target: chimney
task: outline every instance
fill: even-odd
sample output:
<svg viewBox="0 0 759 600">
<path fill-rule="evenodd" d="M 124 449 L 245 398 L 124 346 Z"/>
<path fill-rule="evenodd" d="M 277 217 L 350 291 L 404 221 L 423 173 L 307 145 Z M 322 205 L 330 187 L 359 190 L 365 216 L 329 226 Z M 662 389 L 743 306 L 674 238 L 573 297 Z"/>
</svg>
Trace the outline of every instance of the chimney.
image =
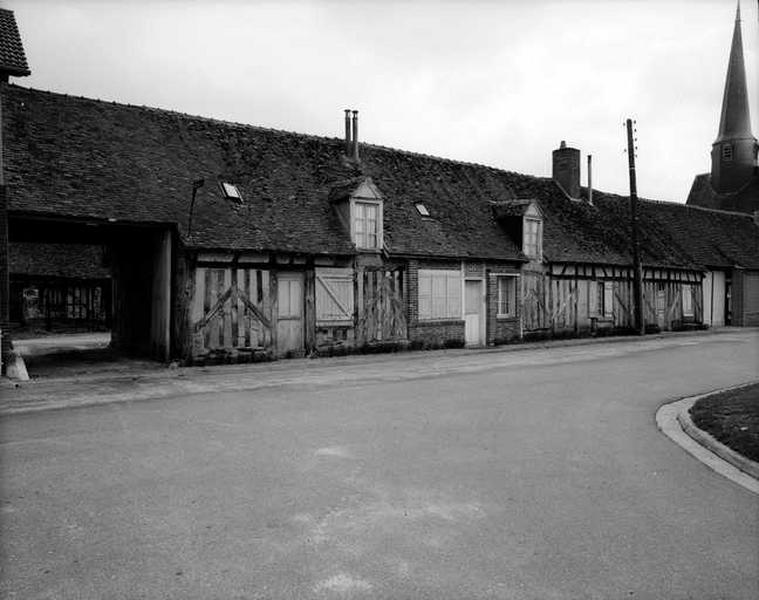
<svg viewBox="0 0 759 600">
<path fill-rule="evenodd" d="M 345 155 L 350 156 L 352 151 L 351 126 L 350 109 L 344 109 L 345 117 Z"/>
<path fill-rule="evenodd" d="M 593 206 L 593 197 L 592 174 L 592 155 L 589 154 L 587 157 L 587 177 L 588 199 L 588 203 Z"/>
<path fill-rule="evenodd" d="M 352 144 L 352 152 L 353 156 L 352 157 L 355 161 L 359 161 L 359 149 L 358 126 L 358 110 L 353 110 L 353 121 Z"/>
<path fill-rule="evenodd" d="M 573 148 L 567 146 L 565 141 L 561 141 L 559 149 L 554 150 L 552 154 L 553 162 L 552 177 L 569 197 L 576 199 L 580 197 L 580 150 Z"/>
</svg>

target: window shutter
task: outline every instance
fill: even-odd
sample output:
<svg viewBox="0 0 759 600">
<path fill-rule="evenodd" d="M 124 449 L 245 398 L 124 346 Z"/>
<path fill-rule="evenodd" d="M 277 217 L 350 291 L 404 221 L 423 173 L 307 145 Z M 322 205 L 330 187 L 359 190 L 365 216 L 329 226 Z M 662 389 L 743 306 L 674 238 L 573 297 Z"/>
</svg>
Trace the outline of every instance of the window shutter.
<svg viewBox="0 0 759 600">
<path fill-rule="evenodd" d="M 316 318 L 318 322 L 337 323 L 352 323 L 354 311 L 354 296 L 353 273 L 352 269 L 316 269 L 315 293 L 316 299 Z"/>
<path fill-rule="evenodd" d="M 609 317 L 613 316 L 614 301 L 614 286 L 613 282 L 608 281 L 604 283 L 604 315 Z"/>
<path fill-rule="evenodd" d="M 591 281 L 588 285 L 588 316 L 596 316 L 598 313 L 598 288 L 601 284 L 595 281 Z"/>
</svg>

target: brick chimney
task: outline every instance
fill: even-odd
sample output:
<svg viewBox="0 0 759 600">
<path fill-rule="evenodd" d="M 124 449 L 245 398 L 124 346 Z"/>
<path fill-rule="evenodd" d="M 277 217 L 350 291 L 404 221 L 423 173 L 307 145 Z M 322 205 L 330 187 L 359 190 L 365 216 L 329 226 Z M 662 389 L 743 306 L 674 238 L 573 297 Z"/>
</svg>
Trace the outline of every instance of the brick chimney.
<svg viewBox="0 0 759 600">
<path fill-rule="evenodd" d="M 570 197 L 576 199 L 580 198 L 581 154 L 579 149 L 572 148 L 567 146 L 565 141 L 561 141 L 559 148 L 553 151 L 552 177 L 566 193 Z"/>
</svg>

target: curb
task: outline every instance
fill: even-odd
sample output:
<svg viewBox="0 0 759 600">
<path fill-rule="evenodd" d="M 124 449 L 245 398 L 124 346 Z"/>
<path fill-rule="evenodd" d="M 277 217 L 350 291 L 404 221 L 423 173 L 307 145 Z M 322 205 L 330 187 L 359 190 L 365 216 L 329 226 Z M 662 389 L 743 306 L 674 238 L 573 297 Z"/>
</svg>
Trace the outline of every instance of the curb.
<svg viewBox="0 0 759 600">
<path fill-rule="evenodd" d="M 743 456 L 721 443 L 711 435 L 697 427 L 690 417 L 689 410 L 696 401 L 716 394 L 740 389 L 759 383 L 755 381 L 686 398 L 661 406 L 656 414 L 657 426 L 665 435 L 708 467 L 746 489 L 759 495 L 759 464 Z"/>
</svg>

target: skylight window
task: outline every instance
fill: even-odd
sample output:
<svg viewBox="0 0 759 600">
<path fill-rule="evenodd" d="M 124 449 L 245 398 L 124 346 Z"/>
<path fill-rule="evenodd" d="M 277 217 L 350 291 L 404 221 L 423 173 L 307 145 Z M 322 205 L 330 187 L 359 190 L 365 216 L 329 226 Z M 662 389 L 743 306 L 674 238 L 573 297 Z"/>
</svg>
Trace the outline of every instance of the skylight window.
<svg viewBox="0 0 759 600">
<path fill-rule="evenodd" d="M 241 201 L 242 199 L 241 195 L 236 185 L 226 182 L 222 182 L 221 185 L 223 191 L 226 198 L 233 199 Z"/>
<path fill-rule="evenodd" d="M 428 210 L 425 205 L 421 203 L 417 203 L 415 206 L 420 215 L 424 217 L 430 217 L 430 214 Z"/>
</svg>

